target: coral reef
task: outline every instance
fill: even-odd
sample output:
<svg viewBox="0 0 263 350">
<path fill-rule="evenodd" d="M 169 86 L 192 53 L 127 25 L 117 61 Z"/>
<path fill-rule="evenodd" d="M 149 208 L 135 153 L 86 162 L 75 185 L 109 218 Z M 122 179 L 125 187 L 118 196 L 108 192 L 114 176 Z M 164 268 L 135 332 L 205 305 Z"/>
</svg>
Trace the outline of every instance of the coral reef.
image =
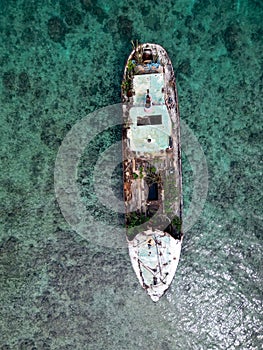
<svg viewBox="0 0 263 350">
<path fill-rule="evenodd" d="M 260 1 L 198 1 L 133 1 L 128 2 L 79 0 L 65 1 L 18 0 L 1 2 L 0 15 L 0 77 L 1 127 L 0 218 L 0 349 L 35 349 L 42 350 L 89 349 L 128 350 L 152 348 L 158 350 L 214 348 L 221 350 L 236 348 L 260 349 L 262 329 L 258 307 L 262 298 L 260 287 L 262 259 L 262 148 L 261 144 L 262 124 L 260 117 L 262 113 L 262 5 Z M 193 228 L 185 234 L 182 261 L 171 289 L 160 303 L 153 306 L 142 291 L 132 270 L 125 241 L 118 237 L 119 247 L 108 247 L 109 235 L 108 225 L 123 225 L 122 216 L 101 205 L 93 191 L 94 167 L 105 150 L 120 139 L 118 127 L 102 133 L 87 145 L 76 171 L 76 182 L 85 207 L 94 220 L 94 234 L 85 239 L 72 230 L 63 217 L 54 195 L 54 170 L 59 147 L 73 126 L 95 110 L 120 102 L 120 88 L 125 62 L 132 48 L 130 41 L 137 39 L 144 42 L 156 42 L 166 48 L 172 60 L 177 80 L 181 119 L 191 128 L 205 152 L 209 175 L 209 191 L 203 213 Z M 185 216 L 190 205 L 195 184 L 190 155 L 182 152 Z M 121 198 L 121 177 L 116 169 L 110 181 L 117 197 Z M 187 150 L 187 139 L 182 138 L 183 150 Z M 95 126 L 99 119 L 93 118 L 91 125 Z"/>
<path fill-rule="evenodd" d="M 63 43 L 65 38 L 65 34 L 67 33 L 67 29 L 62 19 L 56 16 L 54 16 L 48 20 L 48 34 L 51 39 L 55 42 Z"/>
</svg>

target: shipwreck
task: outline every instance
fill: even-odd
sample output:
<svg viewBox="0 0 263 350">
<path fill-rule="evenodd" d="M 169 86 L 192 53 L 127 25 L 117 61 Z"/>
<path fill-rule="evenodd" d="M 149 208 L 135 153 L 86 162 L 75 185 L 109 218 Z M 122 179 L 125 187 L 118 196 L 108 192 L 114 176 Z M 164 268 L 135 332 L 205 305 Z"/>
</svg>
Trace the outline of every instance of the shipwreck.
<svg viewBox="0 0 263 350">
<path fill-rule="evenodd" d="M 126 230 L 129 253 L 134 270 L 141 284 L 153 301 L 157 302 L 171 284 L 177 268 L 180 256 L 183 235 L 182 228 L 182 182 L 181 159 L 180 123 L 177 90 L 173 67 L 170 59 L 165 49 L 159 45 L 148 43 L 141 44 L 133 42 L 133 49 L 126 62 L 121 88 L 123 117 L 122 143 L 123 165 L 123 180 Z"/>
</svg>

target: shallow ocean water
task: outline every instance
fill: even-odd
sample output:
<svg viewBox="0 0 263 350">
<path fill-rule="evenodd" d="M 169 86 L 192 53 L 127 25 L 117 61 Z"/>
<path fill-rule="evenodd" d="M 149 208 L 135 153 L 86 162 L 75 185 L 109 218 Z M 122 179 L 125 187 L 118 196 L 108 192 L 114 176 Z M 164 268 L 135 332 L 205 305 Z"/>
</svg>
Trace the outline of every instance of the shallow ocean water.
<svg viewBox="0 0 263 350">
<path fill-rule="evenodd" d="M 263 4 L 257 0 L 221 1 L 146 1 L 114 2 L 81 0 L 65 1 L 2 1 L 0 5 L 1 127 L 1 148 L 0 197 L 1 201 L 0 242 L 0 349 L 149 349 L 159 350 L 229 349 L 256 350 L 262 348 L 262 180 L 262 26 Z M 208 167 L 209 183 L 207 199 L 198 221 L 185 235 L 181 260 L 171 288 L 157 304 L 152 303 L 140 286 L 132 269 L 124 240 L 114 247 L 109 243 L 105 226 L 101 230 L 101 222 L 118 225 L 120 218 L 113 212 L 100 208 L 88 187 L 92 179 L 92 168 L 100 154 L 119 138 L 118 129 L 102 135 L 83 155 L 78 170 L 78 180 L 83 202 L 95 220 L 92 233 L 84 237 L 76 233 L 66 221 L 55 197 L 54 182 L 55 161 L 59 148 L 69 131 L 87 115 L 92 125 L 92 112 L 120 102 L 120 85 L 125 61 L 131 49 L 130 41 L 137 38 L 142 42 L 157 42 L 167 49 L 176 72 L 181 118 L 190 127 L 203 149 Z M 193 189 L 193 175 L 189 161 L 184 153 L 183 172 L 185 213 L 189 207 Z M 117 171 L 111 182 L 118 193 L 120 178 Z"/>
</svg>

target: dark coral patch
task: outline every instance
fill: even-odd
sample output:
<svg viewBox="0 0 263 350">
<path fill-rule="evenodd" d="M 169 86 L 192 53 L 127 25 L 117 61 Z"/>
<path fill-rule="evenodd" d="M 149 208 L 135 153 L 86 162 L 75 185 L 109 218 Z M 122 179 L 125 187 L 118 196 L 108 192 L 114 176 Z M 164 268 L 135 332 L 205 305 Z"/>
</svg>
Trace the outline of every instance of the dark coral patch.
<svg viewBox="0 0 263 350">
<path fill-rule="evenodd" d="M 78 10 L 75 2 L 73 1 L 66 2 L 61 0 L 60 3 L 60 9 L 61 15 L 65 20 L 66 24 L 69 26 L 77 26 L 82 24 L 84 19 L 84 14 Z"/>
<path fill-rule="evenodd" d="M 193 32 L 189 32 L 187 36 L 188 42 L 189 45 L 193 45 L 198 43 L 199 42 L 199 38 L 198 35 Z"/>
<path fill-rule="evenodd" d="M 192 73 L 191 63 L 189 59 L 187 59 L 185 60 L 179 64 L 177 69 L 175 73 L 177 77 L 180 74 L 187 75 L 185 76 L 190 76 Z"/>
<path fill-rule="evenodd" d="M 130 38 L 132 37 L 133 27 L 133 22 L 126 16 L 125 16 L 122 15 L 117 18 L 117 24 L 119 33 L 122 38 L 127 39 L 125 38 Z"/>
<path fill-rule="evenodd" d="M 76 11 L 72 11 L 65 14 L 65 18 L 66 22 L 69 26 L 76 26 L 81 25 L 83 21 L 83 17 L 84 17 L 81 12 Z"/>
<path fill-rule="evenodd" d="M 4 88 L 9 91 L 14 90 L 15 86 L 16 76 L 14 72 L 12 71 L 8 71 L 3 74 L 2 80 Z"/>
<path fill-rule="evenodd" d="M 145 16 L 144 20 L 145 26 L 149 28 L 149 29 L 153 31 L 157 31 L 161 30 L 161 27 L 160 18 L 157 17 L 153 15 L 148 15 L 150 16 Z"/>
<path fill-rule="evenodd" d="M 54 42 L 58 42 L 62 43 L 63 42 L 65 38 L 65 34 L 67 33 L 67 29 L 64 23 L 59 17 L 55 16 L 51 18 L 50 18 L 48 22 L 48 32 L 49 36 Z"/>
<path fill-rule="evenodd" d="M 114 19 L 110 19 L 104 23 L 103 31 L 106 33 L 111 33 L 115 35 L 117 33 L 117 29 L 116 22 Z"/>
<path fill-rule="evenodd" d="M 92 6 L 96 5 L 96 1 L 88 0 L 81 0 L 81 3 L 85 9 L 89 10 L 93 7 Z"/>
<path fill-rule="evenodd" d="M 238 47 L 239 37 L 240 29 L 237 25 L 233 24 L 231 25 L 229 25 L 225 30 L 223 34 L 224 43 L 226 48 L 229 53 L 231 53 L 237 49 Z"/>
<path fill-rule="evenodd" d="M 29 27 L 25 28 L 24 28 L 23 32 L 22 30 L 21 38 L 24 42 L 29 43 L 33 43 L 36 39 L 36 32 L 33 28 Z"/>
<path fill-rule="evenodd" d="M 21 72 L 18 77 L 18 92 L 21 96 L 29 91 L 31 86 L 30 83 L 29 77 L 27 73 L 25 72 Z"/>
<path fill-rule="evenodd" d="M 53 119 L 49 119 L 49 120 L 44 122 L 42 126 L 42 131 L 40 136 L 42 141 L 49 147 L 52 148 L 59 146 L 61 144 L 62 140 L 58 135 L 59 131 L 54 120 Z"/>
<path fill-rule="evenodd" d="M 16 251 L 17 247 L 19 243 L 19 241 L 16 237 L 12 236 L 11 235 L 8 239 L 3 242 L 0 242 L 0 251 L 1 253 L 4 252 L 7 254 L 9 254 L 15 251 Z"/>
<path fill-rule="evenodd" d="M 85 10 L 94 16 L 95 16 L 99 23 L 102 23 L 106 18 L 107 20 L 108 16 L 104 10 L 100 7 L 97 5 L 97 1 L 85 0 L 81 0 L 82 5 Z"/>
</svg>

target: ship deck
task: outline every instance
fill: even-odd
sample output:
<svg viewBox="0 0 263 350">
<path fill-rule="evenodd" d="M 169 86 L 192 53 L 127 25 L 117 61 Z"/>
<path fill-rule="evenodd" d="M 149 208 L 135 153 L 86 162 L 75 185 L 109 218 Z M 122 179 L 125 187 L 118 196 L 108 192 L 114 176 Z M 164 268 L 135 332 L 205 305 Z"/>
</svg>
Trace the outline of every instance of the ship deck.
<svg viewBox="0 0 263 350">
<path fill-rule="evenodd" d="M 129 149 L 133 151 L 138 152 L 157 152 L 162 149 L 166 149 L 169 145 L 169 137 L 172 131 L 172 125 L 170 116 L 165 103 L 164 90 L 165 92 L 164 83 L 164 73 L 157 73 L 153 74 L 134 75 L 133 81 L 134 97 L 129 112 L 130 129 L 128 131 L 127 136 L 130 141 Z M 151 107 L 147 109 L 145 107 L 145 98 L 147 89 L 151 97 Z"/>
<path fill-rule="evenodd" d="M 133 88 L 135 93 L 133 103 L 135 105 L 144 105 L 145 99 L 146 90 L 149 89 L 152 100 L 154 105 L 163 104 L 164 104 L 164 74 L 162 73 L 157 73 L 153 74 L 147 74 L 135 75 L 133 79 Z"/>
<path fill-rule="evenodd" d="M 130 110 L 131 127 L 127 134 L 130 140 L 130 149 L 134 151 L 143 152 L 154 152 L 158 151 L 162 149 L 166 149 L 169 145 L 169 137 L 171 134 L 172 129 L 171 126 L 171 120 L 165 105 L 152 105 L 150 112 L 145 112 L 144 106 L 140 106 L 132 107 Z"/>
<path fill-rule="evenodd" d="M 165 72 L 159 73 L 133 75 L 133 95 L 126 107 L 126 120 L 128 127 L 125 132 L 127 134 L 123 137 L 124 151 L 124 159 L 126 159 L 126 168 L 124 171 L 124 180 L 125 204 L 128 212 L 134 212 L 138 211 L 145 214 L 158 209 L 160 213 L 165 213 L 164 200 L 168 198 L 167 190 L 164 197 L 164 184 L 168 179 L 171 180 L 170 187 L 174 188 L 174 196 L 168 200 L 172 205 L 172 210 L 174 214 L 180 216 L 180 202 L 178 194 L 180 191 L 180 177 L 178 165 L 178 148 L 172 146 L 178 144 L 177 133 L 174 132 L 177 128 L 175 115 L 173 115 L 174 110 L 168 108 L 168 93 L 167 78 Z M 149 201 L 149 185 L 146 180 L 149 170 L 153 165 L 162 180 L 158 186 L 158 199 Z M 151 108 L 145 109 L 145 100 L 147 88 L 151 97 Z"/>
</svg>

